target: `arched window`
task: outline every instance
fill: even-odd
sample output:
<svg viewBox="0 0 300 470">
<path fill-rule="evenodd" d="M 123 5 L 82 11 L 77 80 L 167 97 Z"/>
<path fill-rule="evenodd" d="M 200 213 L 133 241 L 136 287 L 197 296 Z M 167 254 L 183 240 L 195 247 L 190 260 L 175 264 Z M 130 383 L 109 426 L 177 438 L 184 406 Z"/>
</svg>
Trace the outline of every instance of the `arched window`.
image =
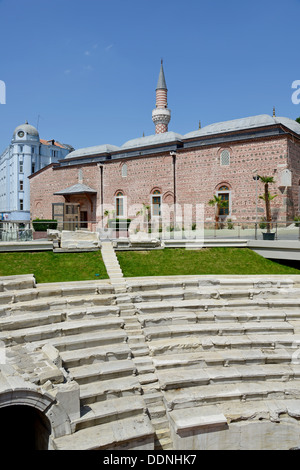
<svg viewBox="0 0 300 470">
<path fill-rule="evenodd" d="M 226 185 L 221 185 L 218 190 L 217 192 L 217 196 L 221 197 L 222 201 L 226 202 L 227 203 L 227 207 L 220 208 L 219 213 L 220 216 L 226 216 L 230 214 L 230 202 L 231 204 L 230 197 L 230 190 L 228 186 Z"/>
<path fill-rule="evenodd" d="M 161 194 L 159 190 L 154 190 L 151 197 L 152 198 L 151 205 L 151 212 L 152 216 L 157 217 L 161 216 Z"/>
<path fill-rule="evenodd" d="M 125 162 L 122 166 L 121 172 L 122 176 L 123 177 L 127 177 L 127 165 Z"/>
<path fill-rule="evenodd" d="M 229 150 L 226 149 L 222 151 L 220 155 L 220 165 L 223 166 L 229 166 L 230 164 L 230 154 Z"/>
<path fill-rule="evenodd" d="M 123 217 L 124 215 L 124 195 L 121 191 L 116 194 L 115 201 L 116 213 L 116 217 Z"/>
</svg>

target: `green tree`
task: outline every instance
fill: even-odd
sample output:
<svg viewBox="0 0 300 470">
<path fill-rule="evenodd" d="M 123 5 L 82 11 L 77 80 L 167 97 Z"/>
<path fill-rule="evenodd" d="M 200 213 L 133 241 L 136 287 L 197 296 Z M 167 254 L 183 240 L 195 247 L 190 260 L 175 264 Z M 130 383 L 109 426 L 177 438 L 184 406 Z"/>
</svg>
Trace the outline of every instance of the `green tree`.
<svg viewBox="0 0 300 470">
<path fill-rule="evenodd" d="M 275 182 L 273 177 L 263 176 L 259 176 L 259 178 L 264 185 L 264 194 L 258 197 L 263 200 L 264 200 L 265 204 L 266 212 L 266 224 L 267 232 L 269 233 L 271 229 L 272 216 L 271 211 L 271 206 L 270 202 L 278 195 L 271 195 L 269 191 L 269 184 L 271 184 Z"/>
<path fill-rule="evenodd" d="M 300 125 L 300 117 L 299 117 L 297 118 L 296 119 L 296 123 L 297 121 Z"/>
<path fill-rule="evenodd" d="M 219 227 L 220 210 L 223 208 L 227 208 L 228 206 L 228 201 L 223 199 L 221 196 L 217 196 L 215 195 L 214 194 L 213 199 L 209 200 L 208 204 L 215 207 L 215 228 L 218 229 Z"/>
</svg>

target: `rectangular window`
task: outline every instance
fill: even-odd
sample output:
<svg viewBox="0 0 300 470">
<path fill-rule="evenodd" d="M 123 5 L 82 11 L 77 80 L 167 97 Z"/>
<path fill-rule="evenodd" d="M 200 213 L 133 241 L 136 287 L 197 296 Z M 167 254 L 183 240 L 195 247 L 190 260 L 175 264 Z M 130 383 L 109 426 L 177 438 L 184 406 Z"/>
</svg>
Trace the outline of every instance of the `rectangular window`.
<svg viewBox="0 0 300 470">
<path fill-rule="evenodd" d="M 23 199 L 20 199 L 19 201 L 20 211 L 23 211 L 24 209 Z"/>
<path fill-rule="evenodd" d="M 19 164 L 19 172 L 22 173 L 23 173 L 23 161 L 20 161 Z"/>
<path fill-rule="evenodd" d="M 120 197 L 116 197 L 116 216 L 118 217 L 122 217 L 124 215 L 124 211 L 123 196 L 118 196 Z"/>
<path fill-rule="evenodd" d="M 218 193 L 218 196 L 221 197 L 222 201 L 226 202 L 227 204 L 227 206 L 219 209 L 219 214 L 220 216 L 229 215 L 229 193 L 225 193 L 222 192 Z"/>
<path fill-rule="evenodd" d="M 152 216 L 161 216 L 161 196 L 152 196 Z"/>
<path fill-rule="evenodd" d="M 19 190 L 22 191 L 23 191 L 24 187 L 23 184 L 23 180 L 20 180 L 19 183 Z"/>
<path fill-rule="evenodd" d="M 35 164 L 36 163 L 32 162 L 32 166 L 31 171 L 33 174 L 35 171 Z"/>
</svg>

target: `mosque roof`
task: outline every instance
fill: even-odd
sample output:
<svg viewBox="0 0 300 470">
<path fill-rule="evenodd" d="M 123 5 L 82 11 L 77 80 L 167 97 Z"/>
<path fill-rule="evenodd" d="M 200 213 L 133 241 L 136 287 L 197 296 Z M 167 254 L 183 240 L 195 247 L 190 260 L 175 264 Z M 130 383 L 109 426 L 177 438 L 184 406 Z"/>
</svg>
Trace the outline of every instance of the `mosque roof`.
<svg viewBox="0 0 300 470">
<path fill-rule="evenodd" d="M 122 150 L 127 149 L 133 149 L 135 148 L 162 144 L 182 140 L 183 136 L 177 133 L 171 132 L 166 132 L 164 133 L 147 136 L 142 137 L 130 140 L 123 144 L 120 149 Z"/>
<path fill-rule="evenodd" d="M 277 124 L 282 124 L 300 135 L 300 124 L 292 119 L 284 117 L 272 117 L 266 114 L 262 114 L 238 119 L 221 122 L 214 123 L 192 132 L 185 134 L 183 138 L 191 138 L 217 134 L 236 131 L 272 125 Z"/>
<path fill-rule="evenodd" d="M 116 146 L 112 145 L 105 144 L 103 145 L 94 146 L 83 148 L 81 148 L 73 151 L 68 154 L 65 158 L 74 158 L 78 157 L 94 155 L 99 154 L 110 153 L 119 150 L 120 148 Z"/>
<path fill-rule="evenodd" d="M 292 119 L 285 117 L 277 117 L 264 114 L 253 116 L 243 118 L 210 124 L 202 128 L 183 135 L 171 131 L 163 133 L 145 136 L 130 140 L 126 142 L 120 147 L 112 145 L 102 145 L 83 148 L 71 152 L 64 158 L 69 159 L 80 157 L 100 155 L 105 153 L 109 154 L 114 152 L 121 153 L 124 151 L 133 151 L 139 148 L 157 146 L 179 141 L 183 142 L 188 139 L 199 138 L 207 136 L 240 131 L 250 129 L 261 128 L 276 124 L 280 124 L 300 135 L 300 124 Z"/>
</svg>

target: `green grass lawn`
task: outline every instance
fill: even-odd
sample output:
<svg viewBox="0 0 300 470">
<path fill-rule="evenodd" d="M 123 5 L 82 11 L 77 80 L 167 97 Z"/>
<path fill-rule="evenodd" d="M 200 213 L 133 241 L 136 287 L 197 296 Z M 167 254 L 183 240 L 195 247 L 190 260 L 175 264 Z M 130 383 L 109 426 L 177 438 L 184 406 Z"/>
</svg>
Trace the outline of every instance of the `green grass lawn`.
<svg viewBox="0 0 300 470">
<path fill-rule="evenodd" d="M 101 251 L 95 252 L 69 253 L 37 252 L 30 253 L 24 252 L 4 253 L 0 253 L 0 276 L 5 276 L 21 274 L 34 274 L 37 283 L 58 282 L 66 282 L 108 278 L 107 272 L 102 259 Z"/>
<path fill-rule="evenodd" d="M 223 248 L 211 248 L 198 250 L 174 249 L 128 252 L 130 251 L 117 252 L 117 256 L 122 270 L 125 277 L 156 276 L 187 275 L 234 274 L 248 275 L 259 274 L 300 274 L 300 270 L 271 261 L 262 257 L 251 250 L 246 248 Z"/>
</svg>

